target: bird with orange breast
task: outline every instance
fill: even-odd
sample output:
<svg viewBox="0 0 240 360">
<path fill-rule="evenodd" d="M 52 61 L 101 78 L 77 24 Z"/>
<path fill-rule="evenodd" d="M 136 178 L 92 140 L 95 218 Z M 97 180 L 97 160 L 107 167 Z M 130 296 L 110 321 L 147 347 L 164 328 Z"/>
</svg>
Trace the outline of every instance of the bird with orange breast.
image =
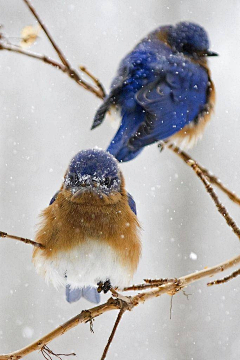
<svg viewBox="0 0 240 360">
<path fill-rule="evenodd" d="M 139 225 L 136 215 L 136 207 L 133 198 L 126 192 L 124 179 L 116 160 L 112 155 L 102 150 L 93 149 L 81 151 L 73 157 L 65 175 L 62 186 L 52 199 L 49 206 L 43 211 L 41 224 L 36 235 L 36 241 L 44 245 L 45 249 L 35 248 L 33 254 L 33 262 L 38 272 L 45 276 L 46 281 L 56 286 L 62 285 L 66 286 L 66 300 L 71 303 L 83 297 L 92 302 L 99 303 L 100 297 L 97 288 L 98 284 L 105 294 L 112 286 L 122 288 L 128 285 L 137 267 L 141 251 L 141 245 L 139 237 Z"/>
<path fill-rule="evenodd" d="M 175 26 L 161 26 L 146 36 L 121 62 L 116 76 L 113 80 L 110 92 L 97 112 L 93 121 L 92 130 L 103 122 L 106 112 L 114 108 L 118 110 L 120 114 L 121 122 L 118 130 L 107 149 L 113 155 L 120 161 L 124 162 L 134 159 L 146 146 L 161 140 L 173 142 L 184 147 L 190 147 L 201 137 L 204 129 L 209 120 L 214 106 L 215 96 L 214 88 L 207 62 L 207 57 L 218 55 L 209 50 L 209 42 L 207 32 L 200 26 L 190 22 L 181 22 Z"/>
</svg>

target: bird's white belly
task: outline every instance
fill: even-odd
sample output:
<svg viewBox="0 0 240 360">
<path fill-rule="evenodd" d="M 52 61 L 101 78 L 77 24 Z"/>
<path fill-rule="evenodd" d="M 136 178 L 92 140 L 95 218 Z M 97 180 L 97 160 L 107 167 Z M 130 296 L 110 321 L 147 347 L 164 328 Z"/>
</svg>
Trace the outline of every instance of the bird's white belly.
<svg viewBox="0 0 240 360">
<path fill-rule="evenodd" d="M 112 285 L 122 288 L 128 285 L 132 277 L 132 273 L 129 267 L 123 265 L 120 261 L 117 253 L 113 249 L 112 247 L 101 241 L 89 239 L 67 252 L 59 251 L 54 258 L 46 258 L 40 253 L 35 257 L 34 262 L 37 270 L 40 274 L 44 275 L 47 282 L 51 282 L 55 286 L 70 284 L 72 288 L 80 287 L 86 285 L 96 286 L 99 281 L 105 281 L 109 279 Z"/>
</svg>

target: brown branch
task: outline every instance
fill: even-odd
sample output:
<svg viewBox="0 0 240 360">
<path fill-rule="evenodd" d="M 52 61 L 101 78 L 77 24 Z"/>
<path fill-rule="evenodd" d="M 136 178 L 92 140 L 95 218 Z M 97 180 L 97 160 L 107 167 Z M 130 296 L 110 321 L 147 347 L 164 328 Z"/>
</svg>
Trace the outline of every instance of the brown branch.
<svg viewBox="0 0 240 360">
<path fill-rule="evenodd" d="M 83 80 L 81 78 L 74 69 L 66 67 L 66 66 L 50 58 L 45 55 L 38 54 L 24 50 L 14 45 L 1 42 L 0 45 L 0 50 L 5 50 L 13 52 L 27 56 L 44 62 L 60 70 L 65 73 L 79 85 L 83 87 L 85 89 L 91 92 L 99 98 L 102 99 L 104 98 L 104 94 L 100 91 L 93 87 L 89 84 Z"/>
<path fill-rule="evenodd" d="M 0 45 L 0 50 L 5 50 L 13 52 L 27 56 L 44 62 L 58 69 L 67 74 L 70 78 L 74 80 L 81 86 L 85 89 L 95 94 L 98 98 L 103 99 L 105 92 L 103 94 L 93 87 L 80 78 L 80 77 L 76 72 L 76 71 L 71 68 L 69 68 L 54 60 L 50 58 L 45 55 L 38 54 L 24 50 L 19 47 L 14 45 L 1 42 Z"/>
<path fill-rule="evenodd" d="M 59 358 L 61 360 L 62 360 L 61 356 L 67 356 L 65 357 L 72 356 L 76 356 L 76 354 L 75 353 L 65 354 L 58 354 L 53 352 L 48 346 L 44 345 L 41 349 L 42 350 L 40 350 L 42 354 L 46 360 L 52 360 L 52 356 Z"/>
<path fill-rule="evenodd" d="M 4 38 L 0 39 L 1 40 L 0 45 L 0 50 L 5 50 L 13 52 L 37 59 L 57 68 L 68 75 L 72 79 L 79 85 L 85 89 L 85 90 L 89 91 L 102 100 L 105 96 L 105 92 L 103 87 L 99 80 L 97 79 L 91 74 L 87 72 L 90 78 L 94 80 L 94 81 L 97 86 L 97 89 L 83 80 L 75 69 L 73 69 L 61 50 L 56 43 L 50 34 L 48 30 L 41 20 L 36 11 L 33 7 L 28 0 L 23 0 L 36 19 L 54 48 L 58 55 L 62 63 L 62 64 L 55 61 L 44 55 L 36 54 L 22 49 L 15 45 L 11 44 L 5 42 Z"/>
<path fill-rule="evenodd" d="M 23 0 L 35 18 L 43 30 L 47 37 L 50 42 L 58 55 L 63 64 L 64 65 L 68 68 L 70 68 L 70 65 L 63 53 L 53 39 L 48 30 L 40 18 L 36 11 L 28 0 Z"/>
<path fill-rule="evenodd" d="M 21 48 L 15 45 L 10 44 L 1 42 L 0 45 L 0 50 L 5 50 L 13 52 L 27 56 L 44 62 L 49 64 L 50 65 L 59 69 L 63 72 L 67 73 L 68 71 L 69 70 L 65 66 L 58 62 L 44 55 L 39 54 L 24 50 Z"/>
<path fill-rule="evenodd" d="M 144 281 L 148 284 L 142 284 L 134 285 L 127 287 L 124 288 L 123 291 L 129 291 L 144 290 L 146 289 L 159 287 L 164 284 L 169 283 L 175 283 L 179 280 L 177 279 L 169 279 L 165 278 L 167 279 L 153 279 L 155 280 L 149 279 L 144 279 Z"/>
<path fill-rule="evenodd" d="M 32 246 L 37 247 L 43 249 L 46 247 L 43 244 L 35 242 L 35 241 L 25 238 L 16 236 L 15 235 L 11 235 L 5 232 L 0 231 L 0 237 L 5 238 L 9 238 L 23 242 L 27 244 L 31 244 Z"/>
<path fill-rule="evenodd" d="M 226 187 L 217 176 L 211 174 L 207 169 L 202 166 L 198 164 L 199 169 L 201 170 L 203 174 L 207 177 L 209 182 L 216 186 L 228 196 L 230 200 L 231 200 L 237 204 L 240 205 L 240 198 L 233 192 Z M 196 161 L 192 158 L 185 152 L 183 151 L 178 147 L 173 145 L 174 144 L 169 144 L 168 147 L 170 149 L 176 154 L 186 163 L 190 160 Z M 162 146 L 161 143 L 160 146 Z"/>
<path fill-rule="evenodd" d="M 124 313 L 124 312 L 128 309 L 124 307 L 124 304 L 123 306 L 119 312 L 113 328 L 107 343 L 102 355 L 101 360 L 103 360 L 105 359 L 110 346 L 112 342 L 118 326 L 122 317 Z"/>
<path fill-rule="evenodd" d="M 203 183 L 207 191 L 213 200 L 219 212 L 224 218 L 227 223 L 232 229 L 239 239 L 240 241 L 240 230 L 234 221 L 229 214 L 226 208 L 222 205 L 212 187 L 208 181 L 206 176 L 203 173 L 196 162 L 192 160 L 187 161 L 188 165 L 192 167 L 196 174 Z"/>
<path fill-rule="evenodd" d="M 86 323 L 106 312 L 118 309 L 122 309 L 123 304 L 122 300 L 110 298 L 106 303 L 82 312 L 78 315 L 72 318 L 51 332 L 42 337 L 33 343 L 17 351 L 7 354 L 0 355 L 0 360 L 17 360 L 37 350 L 41 350 L 42 347 L 54 339 L 62 335 L 69 330 L 81 323 Z M 136 295 L 128 298 L 131 300 L 131 305 L 124 303 L 128 311 L 140 304 L 152 298 L 158 297 L 166 293 L 173 294 L 194 282 L 221 272 L 240 263 L 240 255 L 233 258 L 213 267 L 181 277 L 173 283 L 168 283 L 161 286 L 154 290 Z"/>
<path fill-rule="evenodd" d="M 226 208 L 222 205 L 217 196 L 211 185 L 210 185 L 208 177 L 204 174 L 198 164 L 186 154 L 182 152 L 179 148 L 171 144 L 167 146 L 170 149 L 181 157 L 187 165 L 191 167 L 195 172 L 196 174 L 203 183 L 207 192 L 208 192 L 215 204 L 219 212 L 224 218 L 227 223 L 232 229 L 239 239 L 240 241 L 240 230 L 232 218 L 229 214 Z"/>
<path fill-rule="evenodd" d="M 58 55 L 63 64 L 67 69 L 67 72 L 71 78 L 75 80 L 78 84 L 94 94 L 101 99 L 103 99 L 105 95 L 105 92 L 101 90 L 103 90 L 103 86 L 101 85 L 99 86 L 100 82 L 98 80 L 98 89 L 96 89 L 82 79 L 75 69 L 73 69 L 65 56 L 52 37 L 49 32 L 47 28 L 43 23 L 36 11 L 28 0 L 23 0 L 39 24 L 42 28 L 53 47 Z"/>
<path fill-rule="evenodd" d="M 208 286 L 211 286 L 225 283 L 232 279 L 236 278 L 239 274 L 240 276 L 240 269 L 238 269 L 228 276 L 227 276 L 222 279 L 216 280 L 212 282 L 207 283 Z"/>
<path fill-rule="evenodd" d="M 80 70 L 93 80 L 93 81 L 102 92 L 104 98 L 106 95 L 106 93 L 104 88 L 99 79 L 94 76 L 94 75 L 89 72 L 85 66 L 79 66 Z"/>
</svg>

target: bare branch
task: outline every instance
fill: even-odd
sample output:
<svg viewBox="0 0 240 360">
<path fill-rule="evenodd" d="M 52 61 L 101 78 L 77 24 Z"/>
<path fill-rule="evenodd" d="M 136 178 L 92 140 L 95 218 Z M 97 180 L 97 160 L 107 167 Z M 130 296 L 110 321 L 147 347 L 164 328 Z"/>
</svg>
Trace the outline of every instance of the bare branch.
<svg viewBox="0 0 240 360">
<path fill-rule="evenodd" d="M 169 283 L 175 283 L 179 280 L 175 278 L 176 279 L 153 279 L 155 280 L 149 279 L 144 279 L 144 281 L 148 284 L 142 284 L 134 285 L 127 287 L 124 288 L 123 291 L 129 291 L 144 290 L 146 289 L 159 287 L 164 284 Z"/>
<path fill-rule="evenodd" d="M 83 80 L 81 78 L 74 69 L 66 67 L 66 66 L 50 58 L 45 55 L 38 54 L 24 50 L 19 47 L 14 45 L 1 42 L 0 43 L 0 50 L 5 50 L 13 52 L 27 56 L 44 62 L 60 70 L 65 73 L 79 85 L 96 95 L 98 98 L 103 99 L 105 92 L 104 94 L 87 83 Z"/>
<path fill-rule="evenodd" d="M 239 275 L 240 275 L 240 269 L 238 269 L 228 276 L 227 276 L 222 279 L 216 280 L 212 282 L 207 283 L 208 286 L 216 285 L 225 283 L 231 280 L 232 279 L 233 279 Z"/>
<path fill-rule="evenodd" d="M 167 147 L 175 152 L 174 153 L 178 154 L 184 161 L 184 162 L 194 170 L 196 174 L 203 183 L 207 192 L 208 192 L 215 204 L 219 212 L 224 218 L 228 225 L 232 228 L 233 231 L 237 236 L 240 241 L 240 230 L 232 218 L 229 214 L 227 210 L 221 203 L 219 200 L 217 195 L 213 189 L 209 182 L 209 178 L 204 174 L 199 166 L 196 162 L 196 161 L 190 158 L 189 157 L 186 153 L 181 152 L 181 150 L 177 147 L 171 144 Z"/>
<path fill-rule="evenodd" d="M 45 33 L 50 42 L 58 55 L 63 64 L 64 65 L 68 68 L 70 68 L 70 65 L 63 53 L 53 39 L 48 30 L 33 7 L 29 1 L 27 0 L 23 0 L 35 18 Z"/>
<path fill-rule="evenodd" d="M 44 55 L 38 54 L 24 50 L 18 46 L 6 43 L 1 42 L 0 45 L 0 50 L 5 50 L 17 53 L 42 61 L 51 65 L 54 67 L 55 67 L 66 73 L 68 72 L 68 70 L 65 66 L 58 62 Z"/>
<path fill-rule="evenodd" d="M 65 354 L 58 354 L 53 352 L 48 346 L 44 345 L 41 349 L 41 352 L 45 359 L 48 360 L 52 360 L 52 356 L 56 357 L 61 360 L 62 360 L 62 357 L 60 356 L 67 356 L 65 357 L 72 356 L 76 356 L 76 354 L 75 353 Z"/>
<path fill-rule="evenodd" d="M 43 244 L 35 242 L 35 241 L 25 238 L 16 236 L 15 235 L 11 235 L 5 232 L 0 231 L 0 237 L 5 238 L 9 238 L 23 242 L 27 244 L 30 244 L 34 246 L 35 247 L 37 247 L 43 249 L 46 247 Z"/>
<path fill-rule="evenodd" d="M 101 360 L 103 360 L 105 359 L 110 346 L 112 342 L 118 326 L 121 320 L 124 313 L 127 309 L 123 306 L 119 312 L 113 328 L 107 343 L 102 355 Z"/>
<path fill-rule="evenodd" d="M 80 70 L 93 80 L 93 81 L 102 92 L 104 98 L 106 95 L 105 90 L 99 79 L 97 79 L 94 75 L 89 72 L 85 66 L 79 66 Z"/>
<path fill-rule="evenodd" d="M 231 200 L 237 204 L 240 205 L 240 199 L 235 193 L 230 190 L 224 185 L 222 183 L 220 179 L 216 176 L 211 174 L 207 169 L 202 166 L 198 164 L 199 169 L 201 170 L 203 174 L 207 177 L 209 182 L 216 186 L 228 196 L 230 200 Z M 176 154 L 186 163 L 190 160 L 196 161 L 192 158 L 185 152 L 180 149 L 179 147 L 175 146 L 172 144 L 167 144 L 168 148 L 170 149 Z M 160 142 L 160 147 L 162 146 Z"/>
<path fill-rule="evenodd" d="M 200 179 L 203 183 L 207 191 L 210 195 L 214 202 L 219 212 L 224 218 L 227 223 L 232 229 L 239 239 L 240 241 L 240 230 L 234 221 L 229 214 L 226 208 L 222 205 L 212 187 L 208 181 L 206 176 L 203 173 L 196 162 L 192 160 L 187 161 L 188 165 L 192 167 L 196 174 Z"/>
<path fill-rule="evenodd" d="M 62 335 L 69 330 L 81 323 L 86 323 L 106 312 L 118 309 L 122 309 L 123 301 L 116 299 L 110 298 L 106 303 L 82 312 L 78 315 L 72 318 L 51 332 L 47 334 L 33 343 L 17 351 L 7 354 L 0 355 L 0 360 L 17 360 L 37 350 L 41 350 L 43 346 L 47 344 L 54 339 Z M 129 298 L 131 301 L 131 307 L 126 303 L 123 305 L 129 310 L 142 303 L 153 298 L 158 297 L 166 293 L 170 294 L 174 294 L 185 287 L 194 282 L 221 272 L 234 266 L 240 263 L 240 255 L 233 258 L 213 267 L 201 270 L 201 271 L 184 276 L 180 278 L 176 281 L 165 284 L 152 291 L 141 293 Z"/>
</svg>

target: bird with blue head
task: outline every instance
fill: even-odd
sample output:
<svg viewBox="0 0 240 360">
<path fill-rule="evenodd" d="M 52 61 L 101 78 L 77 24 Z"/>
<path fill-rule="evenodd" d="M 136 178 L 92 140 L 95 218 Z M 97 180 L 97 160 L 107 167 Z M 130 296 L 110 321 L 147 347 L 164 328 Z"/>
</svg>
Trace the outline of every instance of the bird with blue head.
<svg viewBox="0 0 240 360">
<path fill-rule="evenodd" d="M 207 33 L 201 26 L 188 22 L 182 22 L 174 26 L 163 26 L 158 28 L 141 41 L 121 62 L 117 74 L 112 83 L 110 92 L 97 112 L 93 121 L 92 129 L 101 124 L 107 111 L 115 108 L 120 112 L 121 122 L 118 130 L 107 150 L 120 161 L 128 161 L 134 159 L 146 146 L 161 140 L 173 142 L 183 147 L 191 147 L 200 138 L 213 110 L 215 99 L 215 92 L 207 62 L 207 57 L 218 55 L 209 50 L 209 42 Z"/>
<path fill-rule="evenodd" d="M 141 251 L 141 245 L 139 237 L 139 226 L 136 214 L 135 202 L 125 189 L 125 182 L 116 160 L 110 153 L 98 149 L 82 150 L 73 157 L 66 172 L 62 186 L 52 199 L 49 206 L 42 212 L 42 220 L 36 236 L 36 241 L 44 245 L 44 249 L 36 248 L 33 254 L 33 262 L 38 272 L 45 276 L 46 282 L 52 282 L 54 286 L 62 285 L 66 286 L 66 298 L 69 303 L 74 302 L 83 297 L 92 302 L 98 303 L 100 299 L 97 288 L 106 292 L 112 287 L 122 288 L 128 285 L 137 267 Z"/>
</svg>

